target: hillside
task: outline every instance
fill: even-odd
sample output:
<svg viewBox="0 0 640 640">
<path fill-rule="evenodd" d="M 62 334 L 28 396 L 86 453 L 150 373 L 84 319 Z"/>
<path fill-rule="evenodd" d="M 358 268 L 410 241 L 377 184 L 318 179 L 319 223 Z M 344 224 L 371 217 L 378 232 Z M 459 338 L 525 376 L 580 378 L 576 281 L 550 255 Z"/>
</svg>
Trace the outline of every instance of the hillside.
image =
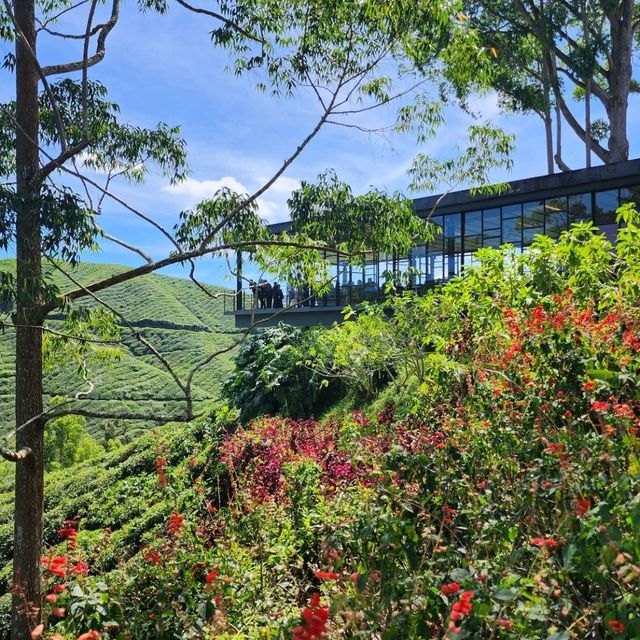
<svg viewBox="0 0 640 640">
<path fill-rule="evenodd" d="M 373 638 L 383 640 L 637 640 L 640 636 L 640 276 L 637 260 L 640 230 L 632 218 L 619 235 L 617 250 L 585 224 L 554 242 L 539 235 L 528 254 L 517 254 L 512 247 L 482 251 L 480 267 L 420 297 L 408 292 L 389 300 L 393 310 L 370 306 L 341 325 L 304 332 L 280 326 L 253 336 L 238 353 L 225 397 L 235 408 L 221 402 L 192 424 L 166 424 L 99 458 L 47 474 L 43 568 L 44 616 L 47 640 L 84 640 L 88 638 L 218 640 Z M 0 495 L 0 591 L 9 588 L 13 520 L 11 481 Z M 8 594 L 0 598 L 0 638 L 6 640 Z M 249 406 L 256 419 L 238 425 L 236 415 Z"/>
<path fill-rule="evenodd" d="M 148 275 L 101 292 L 100 297 L 124 315 L 167 359 L 180 374 L 185 374 L 193 364 L 208 354 L 233 342 L 233 325 L 230 317 L 223 315 L 223 298 L 213 299 L 206 295 L 194 284 L 187 280 L 157 275 Z M 181 392 L 168 372 L 152 353 L 123 326 L 122 330 L 123 348 L 119 358 L 108 364 L 93 364 L 89 376 L 96 386 L 91 396 L 78 402 L 78 406 L 119 414 L 130 410 L 139 413 L 149 412 L 162 415 L 179 415 L 183 410 Z M 0 432 L 10 432 L 13 418 L 14 360 L 13 348 L 14 337 L 10 331 L 5 331 L 0 337 Z M 225 379 L 230 367 L 230 355 L 224 354 L 205 367 L 195 377 L 194 396 L 196 404 L 214 396 L 218 384 Z M 47 401 L 54 396 L 71 396 L 84 387 L 79 373 L 69 367 L 47 371 L 45 385 Z M 73 272 L 73 277 L 84 285 L 124 270 L 121 266 L 81 262 Z M 112 421 L 108 427 L 122 439 L 129 440 L 147 425 L 140 422 Z M 63 291 L 76 286 L 54 270 L 51 278 Z M 96 438 L 101 439 L 102 421 L 89 420 L 89 429 Z M 47 321 L 53 328 L 60 327 L 62 317 L 57 315 Z M 14 269 L 14 261 L 1 260 L 0 270 Z M 224 292 L 220 287 L 207 287 L 212 294 Z M 81 302 L 94 308 L 97 304 L 93 299 Z"/>
</svg>

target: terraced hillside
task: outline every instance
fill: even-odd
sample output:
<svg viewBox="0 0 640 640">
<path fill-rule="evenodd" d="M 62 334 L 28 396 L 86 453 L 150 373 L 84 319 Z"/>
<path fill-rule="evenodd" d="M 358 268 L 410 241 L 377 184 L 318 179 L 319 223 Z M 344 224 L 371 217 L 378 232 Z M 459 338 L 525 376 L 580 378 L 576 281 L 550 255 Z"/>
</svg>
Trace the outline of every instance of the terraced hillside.
<svg viewBox="0 0 640 640">
<path fill-rule="evenodd" d="M 179 374 L 185 375 L 194 364 L 210 353 L 231 344 L 234 339 L 232 320 L 223 314 L 223 300 L 209 297 L 190 281 L 158 275 L 148 275 L 101 292 L 100 298 L 123 314 L 166 358 Z M 78 402 L 79 406 L 119 414 L 129 411 L 174 416 L 182 413 L 184 406 L 180 389 L 166 369 L 158 360 L 127 328 L 122 329 L 123 347 L 118 359 L 108 364 L 92 365 L 90 378 L 96 387 L 89 397 Z M 13 423 L 14 359 L 13 348 L 14 332 L 6 331 L 0 335 L 0 433 L 10 431 Z M 218 384 L 226 377 L 230 367 L 230 355 L 226 354 L 215 359 L 198 373 L 194 380 L 194 398 L 197 404 L 215 396 Z M 56 396 L 72 396 L 85 386 L 79 373 L 72 367 L 54 369 L 47 373 L 45 386 L 47 401 Z M 89 420 L 89 430 L 99 439 L 105 426 L 127 442 L 149 424 L 120 420 L 110 423 Z M 84 285 L 124 270 L 122 266 L 88 263 L 82 263 L 73 272 L 73 277 Z M 77 287 L 56 271 L 51 277 L 63 291 Z M 0 271 L 13 269 L 14 263 L 10 260 L 0 260 Z M 63 317 L 55 316 L 47 321 L 53 328 L 61 323 Z M 225 291 L 217 287 L 206 287 L 213 294 Z M 82 303 L 94 307 L 97 301 L 87 300 Z"/>
</svg>

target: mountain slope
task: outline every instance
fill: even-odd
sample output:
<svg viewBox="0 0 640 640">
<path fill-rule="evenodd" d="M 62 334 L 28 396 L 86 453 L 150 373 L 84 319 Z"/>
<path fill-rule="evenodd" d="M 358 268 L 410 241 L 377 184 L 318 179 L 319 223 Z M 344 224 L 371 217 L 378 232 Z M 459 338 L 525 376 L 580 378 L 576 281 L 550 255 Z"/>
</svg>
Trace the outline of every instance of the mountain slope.
<svg viewBox="0 0 640 640">
<path fill-rule="evenodd" d="M 184 377 L 194 365 L 211 353 L 232 344 L 234 337 L 232 319 L 223 314 L 223 298 L 214 296 L 226 293 L 223 288 L 207 286 L 208 296 L 190 281 L 158 275 L 147 275 L 100 292 L 99 298 L 119 312 L 148 340 L 159 350 L 180 376 Z M 122 350 L 119 358 L 113 362 L 91 364 L 90 379 L 96 386 L 88 398 L 78 401 L 78 407 L 120 415 L 130 411 L 166 416 L 178 416 L 185 410 L 182 392 L 168 371 L 153 353 L 134 336 L 128 327 L 122 326 Z M 14 357 L 14 333 L 9 329 L 0 335 L 0 433 L 7 433 L 13 429 Z M 196 407 L 215 395 L 218 384 L 225 378 L 230 368 L 230 354 L 223 354 L 204 367 L 194 378 L 194 398 Z M 68 366 L 47 372 L 45 380 L 46 402 L 57 396 L 70 397 L 86 387 L 79 372 Z M 85 285 L 125 270 L 123 266 L 88 263 L 82 263 L 73 270 L 73 278 Z M 151 423 L 119 420 L 110 422 L 110 431 L 122 439 L 129 440 Z M 77 288 L 75 284 L 54 269 L 48 276 L 62 291 Z M 103 421 L 89 420 L 89 431 L 100 440 Z M 52 328 L 60 327 L 64 316 L 57 314 L 46 321 Z M 0 271 L 14 271 L 14 260 L 0 260 Z M 88 298 L 80 303 L 92 308 L 98 305 L 95 300 Z"/>
</svg>

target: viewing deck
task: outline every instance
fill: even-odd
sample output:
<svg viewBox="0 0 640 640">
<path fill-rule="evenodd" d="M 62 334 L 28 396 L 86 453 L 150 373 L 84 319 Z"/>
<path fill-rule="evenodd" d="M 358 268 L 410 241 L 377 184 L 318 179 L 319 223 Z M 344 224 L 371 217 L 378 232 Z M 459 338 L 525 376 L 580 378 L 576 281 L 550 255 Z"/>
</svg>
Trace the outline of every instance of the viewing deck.
<svg viewBox="0 0 640 640">
<path fill-rule="evenodd" d="M 620 163 L 512 181 L 508 190 L 497 196 L 473 195 L 467 190 L 448 193 L 438 205 L 439 195 L 414 199 L 415 212 L 422 218 L 428 218 L 441 229 L 433 241 L 412 248 L 408 255 L 368 253 L 363 267 L 348 266 L 339 256 L 325 256 L 332 262 L 332 272 L 337 280 L 330 294 L 317 298 L 289 289 L 285 283 L 281 283 L 284 295 L 283 308 L 259 308 L 261 303 L 248 288 L 242 274 L 238 273 L 238 294 L 233 299 L 233 308 L 226 308 L 225 313 L 234 314 L 236 327 L 269 326 L 281 321 L 298 326 L 326 325 L 342 319 L 342 311 L 345 306 L 356 306 L 363 301 L 378 302 L 384 298 L 383 290 L 390 274 L 402 281 L 401 275 L 410 273 L 411 290 L 424 291 L 462 273 L 465 267 L 476 263 L 475 252 L 482 247 L 497 247 L 506 243 L 512 244 L 518 251 L 526 251 L 536 235 L 541 234 L 556 238 L 573 223 L 592 220 L 608 238 L 614 239 L 617 230 L 616 209 L 625 202 L 635 202 L 640 210 L 640 158 Z M 290 221 L 270 226 L 275 233 L 291 229 Z M 237 264 L 242 265 L 241 253 Z"/>
</svg>

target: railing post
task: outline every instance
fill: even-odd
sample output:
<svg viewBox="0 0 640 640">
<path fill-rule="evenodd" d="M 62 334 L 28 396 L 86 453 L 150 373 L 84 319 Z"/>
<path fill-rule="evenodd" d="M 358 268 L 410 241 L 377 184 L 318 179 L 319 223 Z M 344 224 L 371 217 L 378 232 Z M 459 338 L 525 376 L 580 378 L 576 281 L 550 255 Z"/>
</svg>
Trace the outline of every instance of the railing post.
<svg viewBox="0 0 640 640">
<path fill-rule="evenodd" d="M 236 270 L 236 276 L 237 280 L 236 285 L 236 311 L 240 311 L 243 310 L 243 291 L 242 268 L 242 251 L 237 251 Z"/>
</svg>

